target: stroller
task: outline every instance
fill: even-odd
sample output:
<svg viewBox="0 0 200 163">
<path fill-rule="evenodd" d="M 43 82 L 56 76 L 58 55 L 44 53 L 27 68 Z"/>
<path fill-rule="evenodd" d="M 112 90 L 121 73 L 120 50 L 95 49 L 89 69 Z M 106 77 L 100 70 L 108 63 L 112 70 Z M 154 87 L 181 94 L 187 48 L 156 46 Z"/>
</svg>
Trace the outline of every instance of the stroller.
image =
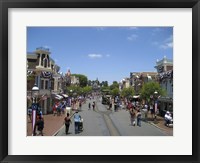
<svg viewBox="0 0 200 163">
<path fill-rule="evenodd" d="M 83 131 L 83 118 L 80 117 L 79 127 L 79 131 Z"/>
</svg>

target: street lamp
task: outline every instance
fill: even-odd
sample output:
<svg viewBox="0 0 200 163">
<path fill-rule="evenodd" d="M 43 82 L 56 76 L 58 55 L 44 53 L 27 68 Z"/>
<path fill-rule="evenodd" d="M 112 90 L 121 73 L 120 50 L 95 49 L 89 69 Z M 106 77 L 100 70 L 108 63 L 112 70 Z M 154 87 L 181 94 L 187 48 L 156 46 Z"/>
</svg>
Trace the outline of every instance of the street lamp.
<svg viewBox="0 0 200 163">
<path fill-rule="evenodd" d="M 32 89 L 32 136 L 35 136 L 36 135 L 35 130 L 36 118 L 38 107 L 37 98 L 39 94 L 39 89 L 36 84 L 35 84 Z"/>
<path fill-rule="evenodd" d="M 158 96 L 158 92 L 156 91 L 154 92 L 155 106 L 155 120 L 157 123 L 157 105 L 158 101 L 157 103 Z"/>
</svg>

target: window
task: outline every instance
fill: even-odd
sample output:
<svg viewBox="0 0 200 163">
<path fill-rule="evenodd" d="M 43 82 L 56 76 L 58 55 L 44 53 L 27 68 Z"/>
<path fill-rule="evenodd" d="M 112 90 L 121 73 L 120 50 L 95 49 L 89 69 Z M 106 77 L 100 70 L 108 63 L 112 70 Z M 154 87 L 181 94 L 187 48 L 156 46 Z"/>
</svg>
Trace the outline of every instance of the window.
<svg viewBox="0 0 200 163">
<path fill-rule="evenodd" d="M 48 66 L 48 59 L 46 58 L 45 57 L 43 61 L 44 63 L 44 67 L 47 68 Z"/>
<path fill-rule="evenodd" d="M 45 89 L 48 89 L 48 80 L 46 80 L 45 83 Z"/>
<path fill-rule="evenodd" d="M 44 63 L 43 63 L 45 56 L 45 54 L 42 54 L 42 60 L 41 65 L 44 66 Z"/>
<path fill-rule="evenodd" d="M 41 80 L 40 83 L 40 88 L 43 89 L 44 87 L 44 80 Z"/>
</svg>

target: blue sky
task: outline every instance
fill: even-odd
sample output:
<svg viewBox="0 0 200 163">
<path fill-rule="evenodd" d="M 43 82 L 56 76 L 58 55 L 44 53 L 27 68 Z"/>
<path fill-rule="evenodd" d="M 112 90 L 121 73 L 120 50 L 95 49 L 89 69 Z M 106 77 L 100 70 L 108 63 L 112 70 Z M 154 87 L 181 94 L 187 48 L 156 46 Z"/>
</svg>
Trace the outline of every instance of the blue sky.
<svg viewBox="0 0 200 163">
<path fill-rule="evenodd" d="M 91 80 L 95 80 L 97 77 L 101 82 L 106 80 L 110 83 L 113 81 L 119 81 L 125 77 L 129 77 L 131 72 L 151 71 L 155 72 L 156 71 L 154 67 L 157 59 L 161 60 L 165 56 L 170 59 L 173 59 L 173 27 L 27 27 L 27 52 L 33 52 L 36 48 L 41 46 L 49 48 L 51 52 L 50 56 L 61 68 L 61 72 L 65 73 L 69 68 L 72 73 L 84 74 Z"/>
</svg>

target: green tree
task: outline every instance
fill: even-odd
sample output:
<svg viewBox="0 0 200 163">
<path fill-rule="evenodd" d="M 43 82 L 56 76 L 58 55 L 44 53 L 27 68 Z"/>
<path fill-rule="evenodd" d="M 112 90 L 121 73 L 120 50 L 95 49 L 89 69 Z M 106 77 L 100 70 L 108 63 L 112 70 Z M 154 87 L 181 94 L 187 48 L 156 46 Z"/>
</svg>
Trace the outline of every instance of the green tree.
<svg viewBox="0 0 200 163">
<path fill-rule="evenodd" d="M 119 88 L 113 88 L 115 89 L 111 90 L 111 95 L 115 97 L 115 96 L 119 95 Z"/>
<path fill-rule="evenodd" d="M 158 95 L 162 95 L 162 96 L 166 95 L 166 90 L 162 89 L 158 82 L 147 82 L 149 83 L 145 83 L 142 87 L 142 88 L 140 92 L 141 98 L 147 101 L 149 101 L 151 96 L 154 96 L 154 92 L 157 91 L 158 93 Z"/>
<path fill-rule="evenodd" d="M 82 88 L 82 93 L 85 95 L 91 92 L 92 91 L 92 87 L 91 86 L 87 86 Z"/>
<path fill-rule="evenodd" d="M 104 87 L 108 87 L 108 81 L 102 81 L 100 84 L 100 86 Z"/>
<path fill-rule="evenodd" d="M 113 83 L 114 84 L 110 85 L 110 90 L 112 90 L 116 88 L 119 88 L 119 85 L 117 81 L 113 81 Z"/>
<path fill-rule="evenodd" d="M 101 91 L 107 90 L 110 91 L 110 87 L 106 86 L 102 86 L 101 89 Z"/>
<path fill-rule="evenodd" d="M 70 76 L 74 76 L 79 78 L 80 87 L 83 87 L 87 86 L 88 82 L 87 76 L 80 74 L 73 74 Z"/>
<path fill-rule="evenodd" d="M 104 81 L 104 86 L 108 87 L 108 81 Z"/>
<path fill-rule="evenodd" d="M 134 94 L 134 88 L 132 87 L 128 87 L 130 88 L 124 88 L 121 93 L 121 96 L 124 97 L 129 98 L 127 97 L 132 97 Z"/>
<path fill-rule="evenodd" d="M 32 75 L 27 76 L 27 81 L 34 81 L 35 79 L 35 75 L 31 74 Z"/>
<path fill-rule="evenodd" d="M 68 95 L 69 93 L 69 96 L 75 95 L 79 95 L 80 94 L 80 90 L 81 88 L 82 87 L 78 86 L 70 85 L 72 86 L 68 86 L 66 87 L 67 93 Z"/>
<path fill-rule="evenodd" d="M 92 85 L 92 81 L 90 80 L 88 80 L 88 86 L 91 86 Z"/>
</svg>

